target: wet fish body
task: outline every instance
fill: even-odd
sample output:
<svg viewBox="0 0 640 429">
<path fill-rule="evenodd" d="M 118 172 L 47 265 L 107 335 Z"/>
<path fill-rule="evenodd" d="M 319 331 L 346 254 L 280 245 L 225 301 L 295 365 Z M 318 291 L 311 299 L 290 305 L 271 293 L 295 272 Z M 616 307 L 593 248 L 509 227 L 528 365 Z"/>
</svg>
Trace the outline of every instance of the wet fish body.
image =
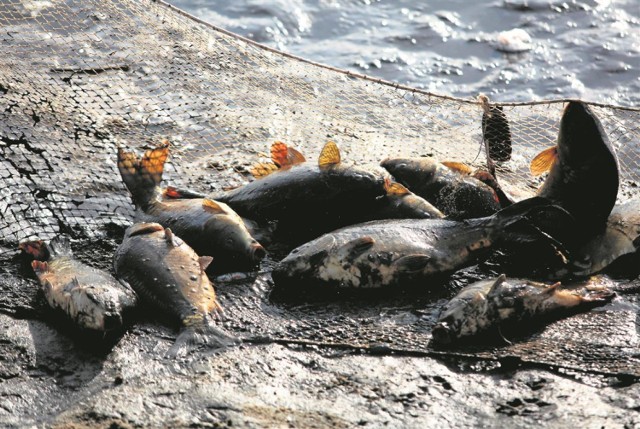
<svg viewBox="0 0 640 429">
<path fill-rule="evenodd" d="M 222 347 L 234 342 L 229 336 L 213 324 L 213 315 L 220 310 L 215 291 L 204 270 L 213 259 L 208 256 L 199 256 L 182 240 L 167 229 L 156 223 L 141 223 L 128 228 L 122 243 L 114 254 L 114 268 L 117 276 L 131 285 L 141 298 L 180 322 L 184 328 L 172 350 L 177 354 L 182 353 L 191 344 L 208 344 L 212 347 Z"/>
<path fill-rule="evenodd" d="M 498 211 L 501 207 L 499 199 L 495 191 L 479 180 L 452 170 L 431 157 L 423 157 L 419 158 L 393 158 L 384 160 L 381 164 L 395 179 L 413 192 L 431 203 L 449 218 L 456 219 L 464 219 L 488 216 Z"/>
<path fill-rule="evenodd" d="M 41 241 L 33 241 L 20 244 L 21 249 L 35 258 L 32 264 L 34 270 L 42 287 L 46 300 L 52 308 L 61 310 L 78 325 L 82 328 L 100 331 L 108 331 L 120 328 L 123 323 L 123 315 L 137 304 L 137 297 L 133 291 L 120 283 L 110 274 L 82 263 L 74 259 L 68 241 L 62 237 L 58 237 L 48 245 Z"/>
<path fill-rule="evenodd" d="M 551 286 L 526 280 L 508 279 L 503 275 L 499 277 L 477 282 L 466 287 L 445 306 L 433 331 L 433 338 L 436 343 L 447 344 L 494 330 L 498 331 L 500 327 L 525 322 L 544 321 L 556 316 L 588 310 L 596 306 L 604 305 L 612 300 L 615 294 L 607 289 L 600 289 L 593 291 L 583 288 L 578 290 L 562 289 L 558 283 Z"/>
<path fill-rule="evenodd" d="M 276 287 L 293 286 L 302 282 L 327 284 L 333 286 L 351 288 L 375 288 L 408 285 L 439 274 L 449 273 L 472 263 L 500 240 L 510 238 L 517 240 L 530 239 L 516 232 L 510 232 L 529 210 L 540 210 L 541 201 L 533 200 L 512 206 L 491 217 L 459 221 L 439 219 L 376 221 L 344 228 L 324 235 L 295 249 L 276 266 L 273 275 Z"/>
<path fill-rule="evenodd" d="M 157 222 L 170 229 L 189 244 L 197 253 L 215 257 L 217 270 L 229 271 L 252 267 L 266 256 L 266 251 L 250 234 L 241 218 L 226 204 L 206 198 L 183 198 L 172 193 L 170 188 L 163 193 L 158 186 L 161 180 L 164 163 L 168 155 L 168 146 L 164 145 L 149 151 L 140 160 L 133 154 L 120 149 L 118 153 L 118 165 L 123 179 L 131 193 L 135 204 L 143 212 L 137 214 L 140 222 Z"/>
</svg>

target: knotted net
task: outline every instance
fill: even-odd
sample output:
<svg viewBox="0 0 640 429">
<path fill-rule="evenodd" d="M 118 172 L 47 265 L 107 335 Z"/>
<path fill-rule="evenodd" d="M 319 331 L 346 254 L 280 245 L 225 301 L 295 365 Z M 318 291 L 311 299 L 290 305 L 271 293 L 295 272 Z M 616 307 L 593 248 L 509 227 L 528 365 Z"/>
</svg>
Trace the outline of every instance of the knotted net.
<svg viewBox="0 0 640 429">
<path fill-rule="evenodd" d="M 479 101 L 440 96 L 313 63 L 269 49 L 194 19 L 159 0 L 81 0 L 19 1 L 5 0 L 0 6 L 0 253 L 7 265 L 20 241 L 66 234 L 75 238 L 85 249 L 131 224 L 134 209 L 116 167 L 116 147 L 122 146 L 140 151 L 168 138 L 172 144 L 165 182 L 208 193 L 247 182 L 249 166 L 264 159 L 273 140 L 283 140 L 313 160 L 328 139 L 338 142 L 346 163 L 376 164 L 385 157 L 429 155 L 482 167 L 486 159 L 480 153 L 483 106 Z M 235 328 L 307 339 L 325 339 L 343 335 L 342 341 L 389 344 L 413 348 L 426 347 L 431 319 L 419 324 L 420 312 L 399 308 L 381 313 L 379 307 L 345 316 L 313 314 L 313 309 L 291 311 L 279 307 L 268 314 L 255 309 L 266 302 L 268 273 L 259 275 L 254 296 L 233 287 L 221 293 L 228 298 L 227 313 Z M 541 150 L 555 143 L 564 100 L 530 103 L 500 103 L 510 124 L 513 146 L 512 159 L 498 166 L 498 179 L 525 193 L 532 193 L 540 182 L 529 174 L 529 161 Z M 619 199 L 625 200 L 640 184 L 640 109 L 591 104 L 619 153 L 622 185 Z M 547 352 L 558 341 L 552 334 L 541 350 L 539 343 L 525 344 L 508 352 L 554 362 L 563 361 L 562 353 L 574 353 L 588 368 L 591 361 L 612 372 L 624 371 L 639 375 L 637 357 L 621 362 L 616 358 L 630 355 L 638 337 L 618 344 L 611 335 L 601 355 L 589 357 L 588 340 L 578 339 L 557 357 Z M 99 266 L 109 268 L 109 252 L 84 258 Z M 382 317 L 379 324 L 365 325 L 363 321 Z M 396 335 L 404 329 L 413 335 Z"/>
</svg>

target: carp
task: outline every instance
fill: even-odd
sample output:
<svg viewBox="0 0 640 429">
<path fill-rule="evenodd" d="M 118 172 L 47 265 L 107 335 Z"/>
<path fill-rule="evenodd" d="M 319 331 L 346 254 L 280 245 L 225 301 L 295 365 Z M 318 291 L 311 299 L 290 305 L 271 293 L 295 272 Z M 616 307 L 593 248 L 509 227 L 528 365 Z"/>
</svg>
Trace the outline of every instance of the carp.
<svg viewBox="0 0 640 429">
<path fill-rule="evenodd" d="M 430 157 L 422 157 L 420 158 L 390 158 L 382 161 L 381 165 L 399 182 L 416 194 L 429 202 L 451 219 L 464 219 L 488 216 L 496 212 L 502 208 L 499 197 L 494 189 L 476 178 L 469 175 L 466 169 L 460 170 L 461 163 L 451 163 L 447 166 Z"/>
<path fill-rule="evenodd" d="M 276 266 L 272 274 L 276 287 L 286 287 L 300 282 L 319 283 L 345 288 L 376 288 L 407 285 L 424 281 L 432 276 L 449 273 L 473 263 L 497 243 L 506 240 L 517 242 L 532 240 L 554 240 L 529 224 L 527 216 L 543 211 L 557 212 L 562 217 L 569 216 L 562 209 L 547 205 L 541 198 L 532 198 L 506 208 L 490 217 L 459 221 L 440 219 L 420 219 L 375 221 L 348 227 L 326 234 L 295 249 Z"/>
<path fill-rule="evenodd" d="M 301 242 L 337 228 L 385 216 L 397 217 L 420 216 L 439 216 L 436 210 L 427 208 L 428 202 L 406 198 L 400 198 L 396 188 L 385 186 L 385 180 L 390 177 L 382 168 L 364 168 L 342 164 L 339 148 L 334 142 L 329 142 L 323 147 L 317 163 L 308 162 L 301 153 L 281 142 L 275 142 L 271 148 L 272 162 L 257 164 L 252 171 L 256 179 L 244 186 L 213 197 L 218 201 L 226 203 L 241 215 L 261 223 L 277 222 L 277 235 L 288 241 Z M 402 200 L 402 204 L 396 204 L 391 200 Z"/>
<path fill-rule="evenodd" d="M 619 182 L 619 169 L 617 156 L 598 118 L 586 104 L 576 101 L 570 101 L 566 106 L 562 114 L 556 146 L 544 150 L 533 159 L 530 166 L 531 173 L 538 176 L 549 169 L 549 173 L 537 194 L 552 201 L 572 214 L 576 221 L 576 230 L 580 232 L 574 237 L 576 245 L 582 244 L 604 229 L 608 218 L 617 198 Z"/>
<path fill-rule="evenodd" d="M 123 315 L 137 304 L 137 296 L 130 288 L 120 283 L 110 274 L 84 264 L 74 259 L 68 240 L 63 237 L 58 237 L 47 244 L 40 240 L 24 242 L 19 245 L 20 249 L 34 257 L 31 265 L 42 287 L 46 300 L 52 308 L 61 310 L 79 326 L 83 328 L 99 331 L 110 331 L 120 328 L 123 324 Z"/>
<path fill-rule="evenodd" d="M 493 330 L 500 332 L 501 327 L 516 323 L 542 321 L 570 313 L 582 312 L 609 303 L 616 294 L 605 288 L 590 291 L 588 287 L 575 290 L 561 288 L 559 283 L 549 286 L 527 280 L 509 279 L 504 274 L 496 278 L 479 281 L 463 288 L 455 297 L 448 302 L 440 314 L 439 319 L 432 331 L 434 343 L 447 344 Z"/>
<path fill-rule="evenodd" d="M 133 202 L 143 213 L 138 216 L 141 221 L 158 223 L 169 228 L 177 235 L 183 239 L 198 253 L 215 257 L 217 270 L 228 271 L 252 267 L 266 256 L 266 250 L 250 234 L 241 218 L 228 206 L 221 202 L 205 198 L 180 198 L 175 196 L 175 188 L 168 187 L 164 192 L 158 186 L 161 181 L 165 162 L 168 156 L 168 143 L 148 151 L 140 159 L 134 154 L 119 148 L 118 153 L 118 167 L 124 182 L 132 195 Z"/>
<path fill-rule="evenodd" d="M 212 260 L 212 256 L 198 256 L 195 251 L 169 229 L 157 223 L 143 223 L 133 225 L 126 230 L 123 241 L 114 255 L 114 269 L 118 277 L 129 284 L 143 300 L 178 320 L 184 328 L 168 353 L 172 355 L 181 355 L 192 348 L 203 345 L 213 349 L 221 348 L 234 344 L 236 340 L 214 324 L 214 316 L 222 311 L 214 290 L 205 270 Z"/>
</svg>

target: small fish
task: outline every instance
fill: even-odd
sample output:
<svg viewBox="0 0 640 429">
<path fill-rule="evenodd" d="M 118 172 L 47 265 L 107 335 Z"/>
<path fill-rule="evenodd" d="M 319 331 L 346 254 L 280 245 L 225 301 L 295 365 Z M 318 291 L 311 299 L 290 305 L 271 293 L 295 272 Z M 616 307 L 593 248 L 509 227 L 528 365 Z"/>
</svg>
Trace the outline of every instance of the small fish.
<svg viewBox="0 0 640 429">
<path fill-rule="evenodd" d="M 557 145 L 543 151 L 532 160 L 530 167 L 532 174 L 538 175 L 550 170 L 548 175 L 538 192 L 539 196 L 546 198 L 564 208 L 574 216 L 578 233 L 575 238 L 576 245 L 583 244 L 605 228 L 606 222 L 617 198 L 619 183 L 619 167 L 615 151 L 596 115 L 587 105 L 581 102 L 571 101 L 566 105 L 561 119 Z"/>
<path fill-rule="evenodd" d="M 512 139 L 510 127 L 508 120 L 501 106 L 490 105 L 486 111 L 482 114 L 482 130 L 483 140 L 486 146 L 490 160 L 504 162 L 511 159 L 512 149 Z"/>
<path fill-rule="evenodd" d="M 490 250 L 495 244 L 506 240 L 516 242 L 553 240 L 532 227 L 526 217 L 536 212 L 559 211 L 561 216 L 568 216 L 563 210 L 546 204 L 542 199 L 533 198 L 513 205 L 490 217 L 459 221 L 441 219 L 399 220 L 376 221 L 348 227 L 326 234 L 295 249 L 276 266 L 272 274 L 276 287 L 283 288 L 304 283 L 317 283 L 346 288 L 377 288 L 407 285 L 424 281 L 432 276 L 451 272 L 471 264 Z"/>
<path fill-rule="evenodd" d="M 579 290 L 562 289 L 559 282 L 550 286 L 526 280 L 508 279 L 503 275 L 497 278 L 476 282 L 466 287 L 445 306 L 432 332 L 435 343 L 447 344 L 495 329 L 499 332 L 501 327 L 523 322 L 543 321 L 561 315 L 585 311 L 594 307 L 604 305 L 613 299 L 615 293 L 605 288 L 600 288 L 594 291 L 583 288 Z"/>
<path fill-rule="evenodd" d="M 446 166 L 430 157 L 422 157 L 420 158 L 404 158 L 386 159 L 381 164 L 395 179 L 416 194 L 429 202 L 451 219 L 464 219 L 488 216 L 501 209 L 500 199 L 493 189 L 476 178 L 469 176 L 469 169 L 461 168 L 461 164 L 450 164 Z"/>
<path fill-rule="evenodd" d="M 105 272 L 86 265 L 74 259 L 67 239 L 63 237 L 57 237 L 48 245 L 40 240 L 21 243 L 18 247 L 23 251 L 33 256 L 32 266 L 42 286 L 46 300 L 52 308 L 61 310 L 79 326 L 83 328 L 99 331 L 110 331 L 120 328 L 123 323 L 123 314 L 135 306 L 137 302 L 137 297 L 131 289 L 121 284 L 112 276 Z"/>
<path fill-rule="evenodd" d="M 168 156 L 168 144 L 164 144 L 154 149 L 147 151 L 140 160 L 135 154 L 118 149 L 118 167 L 125 183 L 132 195 L 134 203 L 145 215 L 138 215 L 141 220 L 159 223 L 169 228 L 188 243 L 199 254 L 213 256 L 216 260 L 217 270 L 228 271 L 252 267 L 266 256 L 266 250 L 250 234 L 241 218 L 228 206 L 221 202 L 205 198 L 198 198 L 196 194 L 170 187 L 162 191 L 158 186 L 161 180 L 165 162 Z"/>
<path fill-rule="evenodd" d="M 385 178 L 384 187 L 386 194 L 382 197 L 383 201 L 381 206 L 371 213 L 370 220 L 393 219 L 422 219 L 443 218 L 444 214 L 423 198 L 413 193 L 400 183 L 394 182 L 389 178 Z"/>
<path fill-rule="evenodd" d="M 159 223 L 142 223 L 133 225 L 127 229 L 122 243 L 114 254 L 114 268 L 117 276 L 131 285 L 141 298 L 178 320 L 184 328 L 168 354 L 176 356 L 182 355 L 193 347 L 205 345 L 213 349 L 221 348 L 234 344 L 236 340 L 214 324 L 213 316 L 221 311 L 214 289 L 205 271 L 213 258 L 209 256 L 199 256 L 183 241 L 168 228 L 163 228 Z"/>
</svg>

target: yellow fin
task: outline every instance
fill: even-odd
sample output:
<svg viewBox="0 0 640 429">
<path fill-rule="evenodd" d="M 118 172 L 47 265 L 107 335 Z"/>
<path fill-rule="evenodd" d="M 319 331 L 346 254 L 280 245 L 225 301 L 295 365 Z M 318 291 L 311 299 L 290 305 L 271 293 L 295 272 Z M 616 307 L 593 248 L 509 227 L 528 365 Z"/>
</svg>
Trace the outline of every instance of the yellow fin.
<svg viewBox="0 0 640 429">
<path fill-rule="evenodd" d="M 440 163 L 445 166 L 451 170 L 454 171 L 458 172 L 462 174 L 469 175 L 473 173 L 473 168 L 464 163 L 451 161 L 445 161 Z"/>
<path fill-rule="evenodd" d="M 169 143 L 165 139 L 161 145 L 151 150 L 146 151 L 141 160 L 139 168 L 141 174 L 147 176 L 152 180 L 155 185 L 159 184 L 162 179 L 163 170 L 169 151 Z"/>
<path fill-rule="evenodd" d="M 202 205 L 205 211 L 216 214 L 225 213 L 226 213 L 225 209 L 217 202 L 213 200 L 207 199 L 203 199 L 203 201 Z"/>
<path fill-rule="evenodd" d="M 324 146 L 319 157 L 318 163 L 320 167 L 328 167 L 332 165 L 336 165 L 340 163 L 341 159 L 339 150 L 335 142 L 329 141 Z"/>
<path fill-rule="evenodd" d="M 389 178 L 385 178 L 384 186 L 385 192 L 386 190 L 387 195 L 396 195 L 398 196 L 407 195 L 411 193 L 406 187 L 401 184 L 396 182 L 392 182 Z"/>
<path fill-rule="evenodd" d="M 557 158 L 557 146 L 553 146 L 542 151 L 537 155 L 533 159 L 530 164 L 530 171 L 533 176 L 538 176 L 544 173 L 550 169 Z"/>
<path fill-rule="evenodd" d="M 250 170 L 250 173 L 257 179 L 264 177 L 278 170 L 278 166 L 274 163 L 271 162 L 263 163 L 260 162 L 255 164 Z"/>
</svg>

